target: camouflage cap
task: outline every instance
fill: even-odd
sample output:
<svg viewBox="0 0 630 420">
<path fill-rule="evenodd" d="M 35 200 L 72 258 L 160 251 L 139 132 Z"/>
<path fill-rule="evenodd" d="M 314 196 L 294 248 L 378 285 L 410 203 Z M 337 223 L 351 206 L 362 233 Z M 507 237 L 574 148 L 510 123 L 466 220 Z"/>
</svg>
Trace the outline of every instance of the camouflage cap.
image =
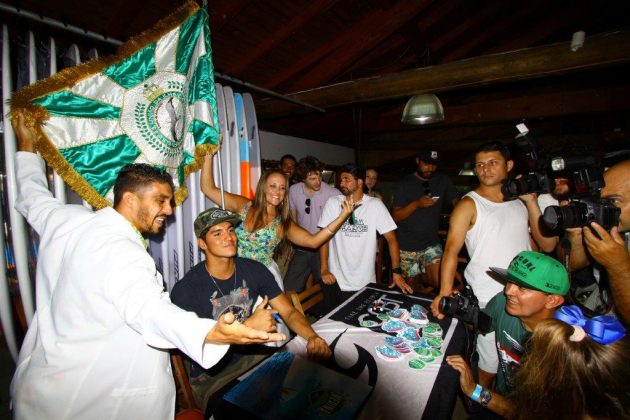
<svg viewBox="0 0 630 420">
<path fill-rule="evenodd" d="M 240 222 L 240 217 L 236 214 L 217 207 L 213 207 L 204 211 L 198 215 L 194 222 L 194 229 L 195 235 L 200 239 L 210 227 L 223 222 L 229 222 L 234 226 Z"/>
</svg>

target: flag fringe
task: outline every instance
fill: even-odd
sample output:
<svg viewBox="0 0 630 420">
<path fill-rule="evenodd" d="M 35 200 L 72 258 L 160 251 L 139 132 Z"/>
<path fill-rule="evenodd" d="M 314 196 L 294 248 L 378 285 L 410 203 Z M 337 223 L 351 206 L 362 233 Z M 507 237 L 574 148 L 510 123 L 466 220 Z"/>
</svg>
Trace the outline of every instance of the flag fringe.
<svg viewBox="0 0 630 420">
<path fill-rule="evenodd" d="M 63 70 L 50 77 L 24 87 L 13 93 L 9 103 L 11 107 L 9 118 L 13 119 L 19 113 L 23 113 L 25 125 L 34 128 L 39 136 L 35 144 L 35 148 L 71 188 L 96 209 L 112 205 L 103 197 L 86 181 L 81 177 L 63 157 L 50 139 L 42 130 L 42 126 L 51 116 L 44 107 L 32 104 L 33 100 L 41 96 L 68 89 L 80 81 L 95 74 L 135 53 L 150 44 L 157 41 L 166 34 L 177 27 L 200 9 L 198 5 L 194 0 L 188 0 L 171 14 L 157 22 L 154 26 L 142 33 L 131 38 L 121 46 L 115 55 L 106 57 L 100 57 Z M 201 168 L 204 154 L 209 153 L 214 154 L 219 147 L 215 145 L 202 145 L 195 148 L 195 161 L 184 168 L 185 177 Z M 176 206 L 180 204 L 186 199 L 188 193 L 184 184 L 175 193 Z"/>
</svg>

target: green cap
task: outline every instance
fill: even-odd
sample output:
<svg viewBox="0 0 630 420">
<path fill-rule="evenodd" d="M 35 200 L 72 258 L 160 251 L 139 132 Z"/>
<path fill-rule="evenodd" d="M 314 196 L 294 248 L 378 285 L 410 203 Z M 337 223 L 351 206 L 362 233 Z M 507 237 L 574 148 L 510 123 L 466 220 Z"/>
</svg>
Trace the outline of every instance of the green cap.
<svg viewBox="0 0 630 420">
<path fill-rule="evenodd" d="M 496 267 L 489 268 L 505 280 L 527 288 L 537 290 L 542 292 L 564 296 L 569 291 L 569 280 L 567 271 L 563 265 L 555 259 L 547 255 L 538 252 L 530 251 L 522 251 L 512 260 L 507 270 Z"/>
<path fill-rule="evenodd" d="M 204 211 L 198 215 L 194 222 L 194 230 L 195 234 L 199 239 L 203 236 L 209 228 L 217 224 L 225 222 L 229 222 L 233 225 L 240 223 L 240 217 L 236 214 L 217 207 L 213 207 Z"/>
</svg>

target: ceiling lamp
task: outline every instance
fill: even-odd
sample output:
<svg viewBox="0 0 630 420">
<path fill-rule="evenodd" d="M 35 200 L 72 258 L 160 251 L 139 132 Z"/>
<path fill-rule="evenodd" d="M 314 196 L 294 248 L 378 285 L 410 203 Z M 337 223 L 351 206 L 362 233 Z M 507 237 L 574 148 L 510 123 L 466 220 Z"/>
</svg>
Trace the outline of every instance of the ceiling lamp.
<svg viewBox="0 0 630 420">
<path fill-rule="evenodd" d="M 402 123 L 416 125 L 424 125 L 442 121 L 444 120 L 444 113 L 442 104 L 435 94 L 423 94 L 411 97 L 405 106 L 402 117 Z"/>
</svg>

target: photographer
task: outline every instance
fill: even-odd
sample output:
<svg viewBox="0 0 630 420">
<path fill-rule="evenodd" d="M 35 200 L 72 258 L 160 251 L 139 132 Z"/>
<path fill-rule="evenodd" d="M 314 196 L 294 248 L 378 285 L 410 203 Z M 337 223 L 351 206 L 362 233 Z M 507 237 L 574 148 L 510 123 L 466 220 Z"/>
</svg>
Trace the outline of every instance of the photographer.
<svg viewBox="0 0 630 420">
<path fill-rule="evenodd" d="M 495 346 L 499 361 L 494 391 L 475 384 L 470 366 L 461 356 L 450 356 L 446 358 L 447 363 L 460 373 L 460 384 L 463 393 L 490 410 L 505 417 L 511 414 L 514 388 L 514 377 L 526 348 L 526 343 L 537 325 L 544 320 L 552 318 L 556 309 L 564 303 L 564 295 L 569 291 L 569 281 L 566 269 L 556 260 L 544 254 L 532 251 L 522 251 L 513 259 L 507 269 L 491 267 L 498 277 L 506 281 L 504 290 L 491 299 L 483 312 L 492 319 L 490 331 L 495 331 Z"/>
<path fill-rule="evenodd" d="M 611 200 L 613 204 L 621 210 L 618 227 L 614 227 L 608 232 L 597 223 L 591 223 L 589 227 L 566 229 L 567 237 L 571 244 L 571 272 L 591 265 L 589 255 L 604 268 L 608 276 L 608 280 L 615 304 L 615 312 L 626 325 L 630 325 L 630 255 L 626 244 L 620 232 L 626 232 L 630 230 L 630 160 L 626 160 L 613 166 L 604 173 L 605 186 L 601 191 L 601 197 Z"/>
</svg>

